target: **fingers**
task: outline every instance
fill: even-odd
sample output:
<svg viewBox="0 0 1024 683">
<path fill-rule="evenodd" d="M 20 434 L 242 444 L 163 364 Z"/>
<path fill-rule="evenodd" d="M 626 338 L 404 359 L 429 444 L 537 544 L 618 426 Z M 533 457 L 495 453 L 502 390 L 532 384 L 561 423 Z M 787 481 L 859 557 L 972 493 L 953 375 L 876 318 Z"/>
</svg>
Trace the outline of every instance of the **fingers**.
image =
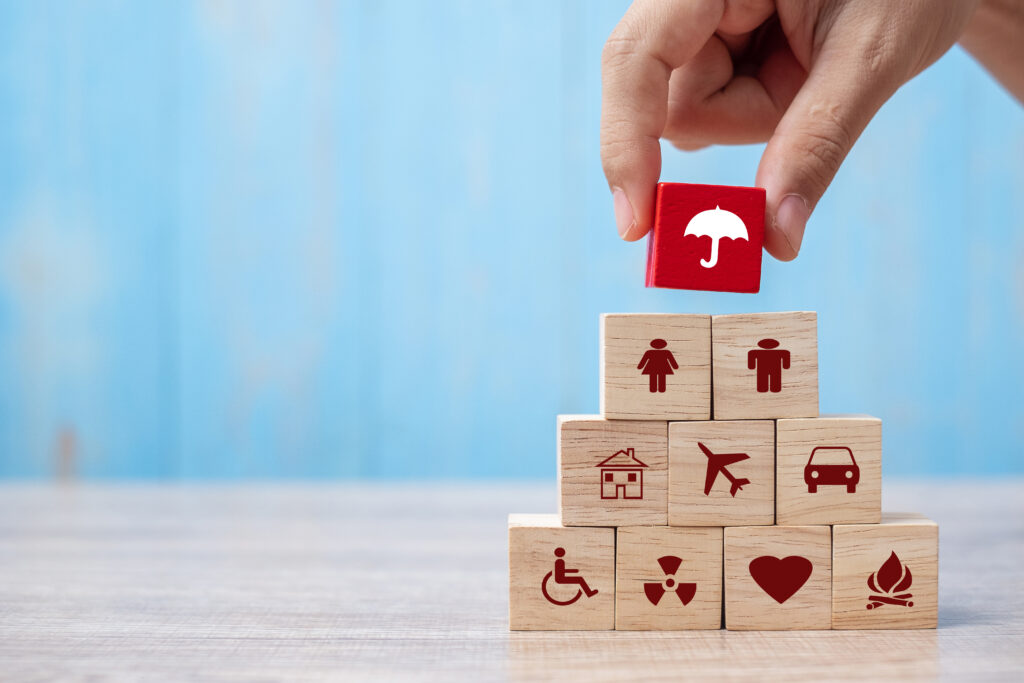
<svg viewBox="0 0 1024 683">
<path fill-rule="evenodd" d="M 790 260 L 796 257 L 801 247 L 807 220 L 857 139 L 871 119 L 902 82 L 899 61 L 888 46 L 884 29 L 879 31 L 860 31 L 855 39 L 827 37 L 804 84 L 780 121 L 765 150 L 757 174 L 756 184 L 766 189 L 767 197 L 766 250 L 780 260 Z"/>
<path fill-rule="evenodd" d="M 714 144 L 747 144 L 767 141 L 807 76 L 787 47 L 783 46 L 767 56 L 754 76 L 734 75 L 732 58 L 725 44 L 716 37 L 711 38 L 695 58 L 673 73 L 670 88 L 668 120 L 663 135 L 680 149 L 691 150 Z"/>
<path fill-rule="evenodd" d="M 661 160 L 659 139 L 665 127 L 667 115 L 669 79 L 673 70 L 693 58 L 713 34 L 724 13 L 724 0 L 638 0 L 629 9 L 606 43 L 602 58 L 602 85 L 601 157 L 606 177 L 613 194 L 613 203 L 618 231 L 625 240 L 638 240 L 649 231 L 653 218 L 655 187 L 660 174 Z"/>
</svg>

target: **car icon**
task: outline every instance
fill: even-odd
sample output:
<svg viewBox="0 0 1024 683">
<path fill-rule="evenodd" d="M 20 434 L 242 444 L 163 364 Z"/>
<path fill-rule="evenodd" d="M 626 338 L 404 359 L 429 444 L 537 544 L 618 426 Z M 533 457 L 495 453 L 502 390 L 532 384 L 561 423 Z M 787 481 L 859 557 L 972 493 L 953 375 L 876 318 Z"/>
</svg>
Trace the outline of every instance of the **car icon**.
<svg viewBox="0 0 1024 683">
<path fill-rule="evenodd" d="M 848 493 L 854 493 L 859 480 L 860 470 L 849 447 L 831 447 L 814 447 L 804 471 L 804 479 L 810 493 L 816 493 L 819 485 L 845 485 Z"/>
</svg>

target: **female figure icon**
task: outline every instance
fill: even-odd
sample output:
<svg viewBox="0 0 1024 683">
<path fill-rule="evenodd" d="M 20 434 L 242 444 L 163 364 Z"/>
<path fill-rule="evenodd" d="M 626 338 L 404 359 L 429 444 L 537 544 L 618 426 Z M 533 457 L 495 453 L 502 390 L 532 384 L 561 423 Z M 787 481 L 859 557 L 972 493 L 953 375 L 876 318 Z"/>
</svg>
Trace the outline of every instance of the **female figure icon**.
<svg viewBox="0 0 1024 683">
<path fill-rule="evenodd" d="M 663 339 L 655 339 L 650 342 L 651 348 L 644 353 L 637 367 L 645 375 L 649 375 L 649 392 L 654 393 L 662 393 L 666 391 L 666 375 L 674 374 L 673 370 L 679 367 L 671 351 L 665 348 L 668 343 Z"/>
</svg>

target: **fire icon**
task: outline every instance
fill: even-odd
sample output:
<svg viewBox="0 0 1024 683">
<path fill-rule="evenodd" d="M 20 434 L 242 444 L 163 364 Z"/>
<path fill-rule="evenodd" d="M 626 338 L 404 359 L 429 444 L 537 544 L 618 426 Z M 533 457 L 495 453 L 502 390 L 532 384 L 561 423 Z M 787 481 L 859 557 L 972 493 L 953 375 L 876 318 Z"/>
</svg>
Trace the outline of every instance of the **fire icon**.
<svg viewBox="0 0 1024 683">
<path fill-rule="evenodd" d="M 890 556 L 881 566 L 877 572 L 871 574 L 867 581 L 867 585 L 874 592 L 870 596 L 866 609 L 874 609 L 887 604 L 910 607 L 914 604 L 911 599 L 913 595 L 907 591 L 912 583 L 912 575 L 910 569 L 902 563 L 897 554 L 893 551 Z"/>
<path fill-rule="evenodd" d="M 674 592 L 684 606 L 689 604 L 696 592 L 696 583 L 677 583 L 674 577 L 682 562 L 681 558 L 670 556 L 662 556 L 657 561 L 666 577 L 660 582 L 652 582 L 644 583 L 644 591 L 647 598 L 653 605 L 657 605 L 666 592 Z"/>
</svg>

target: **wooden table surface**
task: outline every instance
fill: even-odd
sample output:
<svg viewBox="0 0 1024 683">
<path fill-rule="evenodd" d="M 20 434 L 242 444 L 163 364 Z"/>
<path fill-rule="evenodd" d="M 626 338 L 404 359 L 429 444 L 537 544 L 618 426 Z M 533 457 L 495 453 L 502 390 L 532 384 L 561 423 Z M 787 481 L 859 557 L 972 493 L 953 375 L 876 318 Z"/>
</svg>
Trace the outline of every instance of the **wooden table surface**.
<svg viewBox="0 0 1024 683">
<path fill-rule="evenodd" d="M 678 680 L 682 678 L 819 680 L 933 679 L 1024 680 L 1024 480 L 886 483 L 884 507 L 925 512 L 940 523 L 940 623 L 937 631 L 857 632 L 511 633 L 507 631 L 506 514 L 554 509 L 554 487 L 523 484 L 74 485 L 0 484 L 0 680 L 102 679 L 133 680 L 460 680 Z"/>
</svg>

